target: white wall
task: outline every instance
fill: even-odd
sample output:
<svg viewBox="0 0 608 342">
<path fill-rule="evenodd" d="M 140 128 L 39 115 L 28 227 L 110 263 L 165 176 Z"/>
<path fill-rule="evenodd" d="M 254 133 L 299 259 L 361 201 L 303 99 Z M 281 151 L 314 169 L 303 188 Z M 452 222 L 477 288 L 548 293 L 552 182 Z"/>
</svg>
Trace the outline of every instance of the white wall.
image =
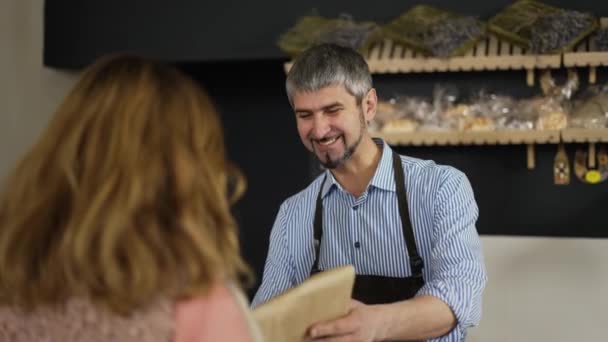
<svg viewBox="0 0 608 342">
<path fill-rule="evenodd" d="M 55 108 L 75 79 L 74 73 L 51 70 L 42 67 L 43 0 L 0 0 L 0 177 L 4 178 L 13 167 L 16 161 L 33 142 L 47 122 Z"/>
<path fill-rule="evenodd" d="M 471 330 L 467 341 L 480 342 L 542 341 L 565 342 L 583 340 L 608 341 L 608 292 L 608 263 L 608 240 L 493 237 L 482 237 L 483 245 L 490 280 L 484 298 L 484 315 L 480 327 Z M 32 142 L 47 122 L 53 110 L 75 80 L 74 74 L 42 68 L 42 0 L 0 0 L 0 177 L 4 177 L 16 160 Z"/>
<path fill-rule="evenodd" d="M 482 241 L 489 280 L 483 303 L 483 317 L 480 326 L 471 330 L 467 341 L 479 342 L 546 341 L 560 342 L 573 341 L 608 341 L 608 239 L 594 239 L 499 237 L 483 237 Z"/>
</svg>

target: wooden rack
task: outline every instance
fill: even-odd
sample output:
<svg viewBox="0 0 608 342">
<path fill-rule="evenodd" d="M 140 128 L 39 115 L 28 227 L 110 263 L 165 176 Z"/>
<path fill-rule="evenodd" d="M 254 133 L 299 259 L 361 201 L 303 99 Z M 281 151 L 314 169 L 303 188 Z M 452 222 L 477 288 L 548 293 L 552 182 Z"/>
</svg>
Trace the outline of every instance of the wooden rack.
<svg viewBox="0 0 608 342">
<path fill-rule="evenodd" d="M 400 73 L 477 71 L 490 70 L 526 70 L 526 83 L 532 87 L 535 82 L 535 69 L 555 69 L 565 67 L 589 67 L 589 83 L 596 83 L 596 67 L 608 66 L 608 51 L 597 51 L 590 37 L 585 39 L 575 47 L 574 51 L 561 54 L 538 55 L 502 40 L 490 33 L 486 38 L 481 40 L 466 55 L 448 58 L 440 58 L 423 56 L 404 46 L 387 39 L 379 43 L 372 45 L 365 56 L 371 72 L 375 74 Z M 570 128 L 557 131 L 485 131 L 449 132 L 423 131 L 407 132 L 375 133 L 374 135 L 382 138 L 390 144 L 422 146 L 439 145 L 491 145 L 526 144 L 528 169 L 535 168 L 534 144 L 589 143 L 590 159 L 594 155 L 595 143 L 608 143 L 608 129 L 580 129 Z M 608 27 L 608 17 L 600 19 L 600 27 Z M 287 62 L 284 66 L 286 73 L 291 67 L 293 62 Z"/>
<path fill-rule="evenodd" d="M 513 130 L 513 131 L 428 131 L 400 132 L 392 132 L 388 133 L 378 132 L 372 134 L 383 139 L 388 143 L 394 145 L 430 146 L 435 145 L 482 145 L 525 144 L 537 144 L 558 143 L 560 140 L 560 131 Z"/>
<path fill-rule="evenodd" d="M 573 52 L 568 52 L 563 55 L 563 65 L 566 67 L 589 67 L 589 83 L 596 83 L 596 68 L 600 66 L 608 66 L 608 52 L 595 51 L 597 50 L 592 39 L 586 39 L 575 48 Z M 600 18 L 600 27 L 604 28 L 608 27 L 608 17 Z"/>
<path fill-rule="evenodd" d="M 425 131 L 403 132 L 374 132 L 373 135 L 383 139 L 388 143 L 394 145 L 426 146 L 439 145 L 497 145 L 520 144 L 553 144 L 561 142 L 566 143 L 603 143 L 608 142 L 608 128 L 602 129 L 570 128 L 560 130 L 515 130 L 493 131 Z"/>
<path fill-rule="evenodd" d="M 563 67 L 590 67 L 590 83 L 596 82 L 595 70 L 599 66 L 608 66 L 608 52 L 597 52 L 590 39 L 585 39 L 571 52 L 563 54 L 539 55 L 500 39 L 491 33 L 486 38 L 479 41 L 476 46 L 463 56 L 447 58 L 427 57 L 417 53 L 407 47 L 388 39 L 371 46 L 366 57 L 371 72 L 375 74 L 428 72 L 502 70 L 526 70 L 527 76 L 527 84 L 531 86 L 535 84 L 535 76 L 534 71 L 538 69 L 555 69 Z M 608 18 L 601 18 L 600 23 L 602 27 L 608 27 Z M 284 67 L 286 72 L 291 68 L 292 62 L 287 62 Z"/>
<path fill-rule="evenodd" d="M 469 131 L 439 131 L 389 132 L 373 132 L 372 135 L 383 139 L 390 145 L 417 146 L 452 145 L 526 145 L 527 159 L 527 167 L 532 170 L 535 166 L 535 155 L 534 144 L 582 143 L 590 143 L 590 149 L 595 148 L 595 143 L 608 143 L 608 128 L 598 129 L 574 128 L 567 128 L 562 130 L 541 130 Z"/>
<path fill-rule="evenodd" d="M 445 58 L 428 57 L 422 56 L 399 44 L 387 40 L 372 47 L 367 58 L 370 69 L 374 74 L 391 73 L 435 72 L 458 71 L 505 70 L 527 70 L 527 84 L 534 85 L 534 69 L 561 68 L 561 55 L 537 55 L 499 39 L 495 35 L 491 35 L 482 40 L 464 56 Z"/>
<path fill-rule="evenodd" d="M 603 143 L 608 142 L 608 128 L 600 129 L 576 128 L 568 128 L 560 131 L 562 142 L 567 143 Z"/>
</svg>

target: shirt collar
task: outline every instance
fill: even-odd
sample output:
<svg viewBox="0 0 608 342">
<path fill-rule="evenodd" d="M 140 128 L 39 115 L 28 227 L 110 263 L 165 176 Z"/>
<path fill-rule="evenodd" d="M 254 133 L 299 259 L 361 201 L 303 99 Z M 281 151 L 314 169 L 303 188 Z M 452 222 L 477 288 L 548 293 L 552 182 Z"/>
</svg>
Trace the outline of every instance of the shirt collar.
<svg viewBox="0 0 608 342">
<path fill-rule="evenodd" d="M 388 144 L 383 140 L 379 138 L 372 138 L 377 145 L 382 147 L 382 154 L 377 168 L 374 175 L 371 180 L 370 185 L 380 189 L 391 191 L 396 191 L 396 187 L 394 181 L 394 173 L 392 163 L 392 150 Z M 334 185 L 341 190 L 343 188 L 338 182 L 330 171 L 326 169 L 321 197 L 324 198 Z"/>
</svg>

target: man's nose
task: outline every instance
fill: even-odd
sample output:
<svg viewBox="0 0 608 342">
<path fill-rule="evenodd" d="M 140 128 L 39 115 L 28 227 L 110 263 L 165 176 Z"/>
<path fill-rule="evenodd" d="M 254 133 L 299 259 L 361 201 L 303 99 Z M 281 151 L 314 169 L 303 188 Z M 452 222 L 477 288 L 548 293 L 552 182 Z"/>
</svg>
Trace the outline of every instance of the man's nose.
<svg viewBox="0 0 608 342">
<path fill-rule="evenodd" d="M 324 137 L 330 130 L 330 126 L 328 120 L 322 115 L 317 115 L 313 118 L 312 137 L 312 138 L 316 139 L 320 139 Z"/>
</svg>

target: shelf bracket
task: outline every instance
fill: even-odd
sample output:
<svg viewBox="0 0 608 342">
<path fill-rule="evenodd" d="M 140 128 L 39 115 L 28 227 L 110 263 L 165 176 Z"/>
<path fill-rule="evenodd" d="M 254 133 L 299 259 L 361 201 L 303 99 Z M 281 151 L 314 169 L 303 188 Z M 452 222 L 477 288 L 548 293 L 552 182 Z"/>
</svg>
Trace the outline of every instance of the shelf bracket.
<svg viewBox="0 0 608 342">
<path fill-rule="evenodd" d="M 527 75 L 526 82 L 527 80 L 527 85 L 531 87 L 534 86 L 535 80 L 535 74 L 534 69 L 527 69 L 526 71 Z"/>
<path fill-rule="evenodd" d="M 594 66 L 590 66 L 589 69 L 589 84 L 595 84 L 597 80 L 596 69 L 596 67 Z"/>
<path fill-rule="evenodd" d="M 596 146 L 594 142 L 590 142 L 589 144 L 588 159 L 588 164 L 589 168 L 595 168 L 596 166 Z"/>
<path fill-rule="evenodd" d="M 531 170 L 535 168 L 535 148 L 534 144 L 528 144 L 526 145 L 527 155 L 527 167 L 530 171 Z"/>
</svg>

